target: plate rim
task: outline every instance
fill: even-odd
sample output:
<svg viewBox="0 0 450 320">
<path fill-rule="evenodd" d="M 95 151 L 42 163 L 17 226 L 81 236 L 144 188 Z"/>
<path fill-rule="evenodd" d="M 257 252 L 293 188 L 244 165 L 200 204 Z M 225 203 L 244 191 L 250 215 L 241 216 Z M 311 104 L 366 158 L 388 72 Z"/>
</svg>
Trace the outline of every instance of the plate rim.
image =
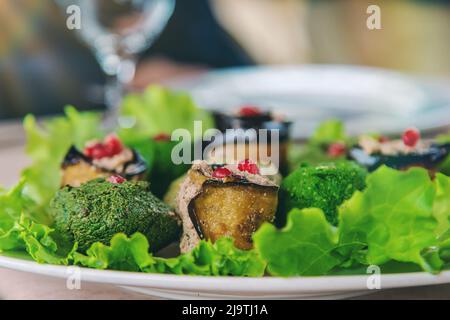
<svg viewBox="0 0 450 320">
<path fill-rule="evenodd" d="M 363 290 L 374 291 L 367 288 L 367 281 L 371 274 L 363 275 L 346 275 L 294 277 L 252 277 L 179 275 L 135 272 L 108 270 L 103 270 L 81 267 L 77 267 L 80 271 L 81 281 L 111 284 L 121 286 L 129 286 L 159 289 L 209 292 L 220 293 L 238 292 L 243 293 L 258 293 L 265 292 L 273 294 L 317 293 L 344 291 L 359 291 Z M 416 272 L 389 274 L 380 274 L 381 289 L 385 289 L 434 285 L 450 283 L 450 270 L 435 275 L 425 272 Z M 46 276 L 68 279 L 73 272 L 74 265 L 65 266 L 46 264 L 42 264 L 32 261 L 0 255 L 0 267 L 25 272 Z"/>
</svg>

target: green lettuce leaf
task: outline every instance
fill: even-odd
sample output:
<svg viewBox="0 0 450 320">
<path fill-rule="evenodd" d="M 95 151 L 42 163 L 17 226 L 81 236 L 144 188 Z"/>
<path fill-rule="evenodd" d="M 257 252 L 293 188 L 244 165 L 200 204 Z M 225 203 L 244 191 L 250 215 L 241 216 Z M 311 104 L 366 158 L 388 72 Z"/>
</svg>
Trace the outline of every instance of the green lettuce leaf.
<svg viewBox="0 0 450 320">
<path fill-rule="evenodd" d="M 121 107 L 119 123 L 121 127 L 119 131 L 119 135 L 127 144 L 153 137 L 161 133 L 170 134 L 176 129 L 187 129 L 195 140 L 201 138 L 201 136 L 194 136 L 194 120 L 202 121 L 202 125 L 203 131 L 213 127 L 213 121 L 211 115 L 206 111 L 198 108 L 190 96 L 182 93 L 177 93 L 165 88 L 157 86 L 151 86 L 143 94 L 131 94 L 126 96 Z"/>
<path fill-rule="evenodd" d="M 12 228 L 17 220 L 19 220 L 20 215 L 24 206 L 24 202 L 26 201 L 23 196 L 23 189 L 25 184 L 25 180 L 23 178 L 19 183 L 8 191 L 3 192 L 0 196 L 0 232 L 4 232 Z"/>
<path fill-rule="evenodd" d="M 224 276 L 228 275 L 237 276 L 262 276 L 266 267 L 266 263 L 260 257 L 255 250 L 240 250 L 235 247 L 231 238 L 220 238 L 213 244 L 207 241 L 201 241 L 197 247 L 190 252 L 171 259 L 165 259 L 161 260 L 164 264 L 165 272 L 177 274 L 189 274 L 219 276 Z"/>
<path fill-rule="evenodd" d="M 43 263 L 68 265 L 77 247 L 75 244 L 64 257 L 61 255 L 56 243 L 50 235 L 54 230 L 44 224 L 37 224 L 30 219 L 22 215 L 19 221 L 17 221 L 13 227 L 6 232 L 0 232 L 0 251 L 24 249 L 36 262 Z"/>
<path fill-rule="evenodd" d="M 134 271 L 142 271 L 146 270 L 156 263 L 155 259 L 148 252 L 149 248 L 149 244 L 146 237 L 139 233 L 133 234 L 129 239 L 124 233 L 119 233 L 112 238 L 109 246 L 99 242 L 94 243 L 87 251 L 85 255 L 78 253 L 74 253 L 74 260 L 76 264 L 99 269 L 105 269 L 107 268 L 119 270 Z"/>
<path fill-rule="evenodd" d="M 290 212 L 287 226 L 280 230 L 269 224 L 263 225 L 254 235 L 255 247 L 268 264 L 268 271 L 273 275 L 287 276 L 298 275 L 319 275 L 335 272 L 344 268 L 351 268 L 363 265 L 385 265 L 392 262 L 418 265 L 424 270 L 435 273 L 442 268 L 443 262 L 440 256 L 446 253 L 439 249 L 439 245 L 450 247 L 450 235 L 439 240 L 438 236 L 448 229 L 448 217 L 450 210 L 448 187 L 449 182 L 446 176 L 438 174 L 435 181 L 431 180 L 426 169 L 414 168 L 404 172 L 382 167 L 367 177 L 367 186 L 365 190 L 357 192 L 339 208 L 339 223 L 337 231 L 326 221 L 323 212 L 317 209 L 294 210 Z"/>
<path fill-rule="evenodd" d="M 329 144 L 337 142 L 341 142 L 345 143 L 349 137 L 346 134 L 344 124 L 339 120 L 335 119 L 331 119 L 321 123 L 312 136 L 309 142 L 316 144 Z"/>
<path fill-rule="evenodd" d="M 148 165 L 148 179 L 150 182 L 150 189 L 153 194 L 160 198 L 162 198 L 173 181 L 188 171 L 190 167 L 188 164 L 174 164 L 172 160 L 172 148 L 178 143 L 173 141 L 155 141 L 152 139 L 147 138 L 147 139 L 130 143 L 127 145 L 138 151 Z"/>
<path fill-rule="evenodd" d="M 316 165 L 325 162 L 329 162 L 337 160 L 336 158 L 330 157 L 327 153 L 327 146 L 335 142 L 343 143 L 350 146 L 353 142 L 346 134 L 344 124 L 340 121 L 335 119 L 331 119 L 321 123 L 316 129 L 312 136 L 305 145 L 292 145 L 289 151 L 288 158 L 291 170 L 296 169 L 300 164 L 305 163 Z M 338 159 L 346 159 L 344 155 Z"/>
<path fill-rule="evenodd" d="M 217 275 L 252 276 L 262 276 L 265 269 L 265 264 L 255 251 L 245 251 L 235 248 L 231 239 L 225 238 L 218 240 L 214 245 L 209 242 L 203 241 L 192 251 L 175 258 L 168 259 L 155 257 L 148 252 L 149 245 L 147 239 L 141 233 L 136 233 L 129 238 L 124 234 L 118 234 L 113 237 L 109 246 L 99 243 L 95 243 L 87 250 L 86 255 L 79 253 L 74 254 L 75 263 L 85 266 L 100 269 L 110 269 L 147 272 L 152 273 L 163 273 L 218 276 Z"/>
<path fill-rule="evenodd" d="M 439 168 L 441 172 L 445 174 L 450 176 L 450 155 L 440 164 Z M 450 133 L 446 133 L 448 134 L 443 134 L 436 137 L 436 141 L 440 143 L 450 143 Z"/>
<path fill-rule="evenodd" d="M 42 126 L 39 126 L 35 118 L 31 115 L 26 116 L 24 120 L 24 126 L 27 137 L 26 151 L 28 155 L 32 160 L 32 165 L 25 169 L 22 173 L 25 183 L 23 190 L 26 196 L 33 200 L 37 207 L 42 209 L 33 211 L 40 214 L 34 218 L 39 222 L 48 223 L 45 213 L 46 207 L 60 186 L 61 177 L 60 168 L 61 163 L 64 157 L 71 145 L 75 145 L 81 148 L 89 140 L 101 137 L 103 134 L 101 130 L 101 117 L 99 113 L 89 112 L 79 112 L 73 107 L 70 106 L 65 108 L 65 117 L 58 117 L 43 122 Z"/>
<path fill-rule="evenodd" d="M 253 236 L 255 247 L 260 254 L 262 258 L 268 262 L 268 270 L 272 275 L 281 276 L 312 275 L 321 275 L 327 273 L 342 261 L 340 257 L 333 254 L 335 248 L 338 240 L 336 231 L 327 221 L 322 210 L 313 208 L 300 210 L 294 209 L 289 213 L 287 225 L 282 230 L 277 230 L 273 225 L 266 223 Z"/>
<path fill-rule="evenodd" d="M 140 153 L 148 164 L 149 180 L 151 184 L 151 191 L 160 198 L 165 194 L 171 182 L 186 172 L 190 166 L 183 164 L 173 164 L 172 157 L 172 148 L 180 142 L 177 141 L 154 141 L 153 137 L 162 133 L 169 135 L 176 129 L 187 129 L 193 139 L 192 144 L 201 138 L 201 132 L 194 132 L 194 120 L 202 121 L 202 132 L 213 127 L 213 121 L 211 116 L 207 111 L 200 109 L 188 95 L 157 86 L 151 86 L 143 93 L 127 95 L 121 107 L 118 133 L 119 137 L 126 145 L 135 149 Z"/>
<path fill-rule="evenodd" d="M 401 262 L 411 262 L 420 265 L 424 270 L 435 271 L 422 254 L 425 249 L 437 245 L 437 238 L 435 233 L 437 222 L 433 215 L 433 204 L 435 196 L 435 190 L 426 170 L 417 168 L 411 169 L 406 172 L 399 171 L 385 167 L 382 167 L 368 177 L 367 182 L 367 188 L 362 192 L 358 192 L 340 208 L 339 244 L 348 250 L 355 243 L 353 250 L 361 250 L 361 244 L 367 245 L 367 263 L 380 265 L 392 259 Z"/>
<path fill-rule="evenodd" d="M 439 173 L 435 176 L 434 184 L 436 192 L 436 196 L 433 207 L 433 214 L 438 223 L 436 230 L 437 237 L 443 235 L 450 227 L 449 216 L 450 218 L 450 177 Z"/>
</svg>

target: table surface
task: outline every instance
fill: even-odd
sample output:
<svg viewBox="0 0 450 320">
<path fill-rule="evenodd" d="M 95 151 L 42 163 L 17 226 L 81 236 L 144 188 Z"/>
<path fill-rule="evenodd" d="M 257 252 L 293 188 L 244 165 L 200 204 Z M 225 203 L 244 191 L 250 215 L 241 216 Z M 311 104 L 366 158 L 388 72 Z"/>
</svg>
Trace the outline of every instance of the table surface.
<svg viewBox="0 0 450 320">
<path fill-rule="evenodd" d="M 0 299 L 68 299 L 72 300 L 83 299 L 156 299 L 156 297 L 151 297 L 140 294 L 130 292 L 112 285 L 88 283 L 82 283 L 80 290 L 70 290 L 66 288 L 66 280 L 9 270 L 0 268 Z M 6 142 L 0 139 L 0 185 L 7 186 L 11 186 L 18 180 L 21 169 L 26 166 L 30 161 L 24 156 L 23 139 L 23 134 L 17 125 L 8 125 L 8 133 L 14 132 L 14 137 Z M 444 285 L 429 286 L 410 288 L 374 291 L 364 296 L 358 297 L 355 299 L 450 299 L 450 284 Z M 0 124 L 0 137 L 3 128 Z"/>
</svg>

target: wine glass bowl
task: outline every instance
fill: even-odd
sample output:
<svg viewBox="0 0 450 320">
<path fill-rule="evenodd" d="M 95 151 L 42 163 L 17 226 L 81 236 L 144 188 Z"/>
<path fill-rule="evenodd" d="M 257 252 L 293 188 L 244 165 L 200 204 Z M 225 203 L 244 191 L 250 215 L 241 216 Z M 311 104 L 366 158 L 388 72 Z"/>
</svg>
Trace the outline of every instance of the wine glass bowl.
<svg viewBox="0 0 450 320">
<path fill-rule="evenodd" d="M 77 30 L 82 39 L 92 48 L 99 63 L 103 70 L 109 78 L 105 91 L 105 98 L 107 106 L 111 108 L 116 108 L 120 102 L 124 89 L 134 77 L 136 62 L 136 55 L 151 46 L 155 39 L 163 30 L 174 10 L 175 0 L 59 0 L 58 3 L 65 11 L 68 5 L 76 5 L 80 8 L 81 16 L 81 28 Z"/>
</svg>

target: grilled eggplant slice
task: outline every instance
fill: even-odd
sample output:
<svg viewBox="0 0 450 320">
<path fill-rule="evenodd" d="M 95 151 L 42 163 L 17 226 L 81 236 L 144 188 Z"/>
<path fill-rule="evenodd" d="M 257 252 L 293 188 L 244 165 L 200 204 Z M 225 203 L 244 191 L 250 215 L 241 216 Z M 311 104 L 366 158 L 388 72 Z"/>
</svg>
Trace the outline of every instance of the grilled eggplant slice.
<svg viewBox="0 0 450 320">
<path fill-rule="evenodd" d="M 128 180 L 134 180 L 132 181 L 142 180 L 145 178 L 147 167 L 146 163 L 136 151 L 131 151 L 131 155 L 130 159 L 119 165 L 115 168 L 109 167 L 107 168 L 102 166 L 94 160 L 85 155 L 72 146 L 66 155 L 61 167 L 62 169 L 62 179 L 61 186 L 67 186 L 78 187 L 84 183 L 99 178 L 105 178 L 114 175 L 118 175 L 122 176 Z"/>
<path fill-rule="evenodd" d="M 187 252 L 194 248 L 201 239 L 207 239 L 213 242 L 222 237 L 234 237 L 236 247 L 247 250 L 252 248 L 252 235 L 263 222 L 273 222 L 278 202 L 278 186 L 269 179 L 263 176 L 239 170 L 237 166 L 210 166 L 204 161 L 196 161 L 181 184 L 176 203 L 178 213 L 182 219 L 184 232 L 180 244 L 181 252 Z"/>
<path fill-rule="evenodd" d="M 349 150 L 348 158 L 355 161 L 366 168 L 370 171 L 376 170 L 379 166 L 383 165 L 400 170 L 405 170 L 411 167 L 422 167 L 432 171 L 436 169 L 441 162 L 445 160 L 450 153 L 450 143 L 444 144 L 439 144 L 428 141 L 423 142 L 415 148 L 410 148 L 404 147 L 402 142 L 399 140 L 381 143 L 377 145 L 366 137 L 360 140 L 360 144 L 354 147 Z"/>
</svg>

